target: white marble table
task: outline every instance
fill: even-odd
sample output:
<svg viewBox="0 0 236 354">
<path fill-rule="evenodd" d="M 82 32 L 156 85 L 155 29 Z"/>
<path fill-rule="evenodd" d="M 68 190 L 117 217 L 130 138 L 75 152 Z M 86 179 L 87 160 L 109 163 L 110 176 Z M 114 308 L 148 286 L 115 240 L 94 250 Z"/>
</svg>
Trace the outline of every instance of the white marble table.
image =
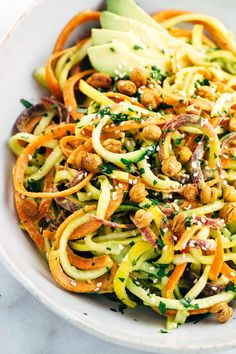
<svg viewBox="0 0 236 354">
<path fill-rule="evenodd" d="M 93 353 L 100 354 L 143 354 L 140 352 L 123 348 L 103 341 L 89 335 L 74 327 L 55 315 L 42 305 L 15 280 L 0 263 L 0 354 L 89 354 Z M 23 12 L 29 6 L 35 1 L 33 0 L 0 0 L 0 38 Z M 222 354 L 233 354 L 233 352 L 226 351 Z M 57 0 L 61 2 L 66 0 Z"/>
</svg>

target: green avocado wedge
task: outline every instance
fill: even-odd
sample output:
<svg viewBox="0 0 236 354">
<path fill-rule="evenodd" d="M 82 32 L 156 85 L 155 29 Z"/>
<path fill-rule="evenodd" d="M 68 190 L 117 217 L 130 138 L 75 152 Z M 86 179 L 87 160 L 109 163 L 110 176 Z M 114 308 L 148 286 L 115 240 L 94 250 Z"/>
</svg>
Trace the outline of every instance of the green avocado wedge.
<svg viewBox="0 0 236 354">
<path fill-rule="evenodd" d="M 164 55 L 161 51 L 157 50 L 150 49 L 141 41 L 139 36 L 135 34 L 130 35 L 130 34 L 131 33 L 114 30 L 104 29 L 93 28 L 95 29 L 92 29 L 92 42 L 94 46 L 99 45 L 120 42 L 126 45 L 131 51 L 140 56 L 145 57 L 155 58 L 159 58 Z"/>
<path fill-rule="evenodd" d="M 138 35 L 134 34 L 130 35 L 130 33 L 116 30 L 105 29 L 97 28 L 93 28 L 92 31 L 92 41 L 93 45 L 98 45 L 110 43 L 117 41 L 119 41 L 123 43 L 129 47 L 129 48 L 135 45 L 136 43 L 138 46 L 142 46 L 145 50 L 147 48 L 143 42 L 141 42 L 140 38 Z"/>
<path fill-rule="evenodd" d="M 128 32 L 131 37 L 133 34 L 137 35 L 146 46 L 152 49 L 158 50 L 163 50 L 167 47 L 170 51 L 172 47 L 176 51 L 176 48 L 180 46 L 180 42 L 173 37 L 169 35 L 167 31 L 163 29 L 155 29 L 140 22 L 139 21 L 114 14 L 108 11 L 101 12 L 100 20 L 102 28 L 114 30 L 119 31 Z"/>
<path fill-rule="evenodd" d="M 107 10 L 118 15 L 125 17 L 134 19 L 144 24 L 154 28 L 161 29 L 163 30 L 163 28 L 149 15 L 139 6 L 132 0 L 106 0 L 107 6 Z"/>
<path fill-rule="evenodd" d="M 119 77 L 121 78 L 129 74 L 131 70 L 135 67 L 144 67 L 149 65 L 153 65 L 157 66 L 162 73 L 166 73 L 169 70 L 170 60 L 163 55 L 162 57 L 154 59 L 155 58 L 142 57 L 137 55 L 130 51 L 126 45 L 120 42 L 115 42 L 117 43 L 106 44 L 90 47 L 88 50 L 88 54 L 90 61 L 92 65 L 96 70 L 110 74 L 113 77 Z"/>
</svg>

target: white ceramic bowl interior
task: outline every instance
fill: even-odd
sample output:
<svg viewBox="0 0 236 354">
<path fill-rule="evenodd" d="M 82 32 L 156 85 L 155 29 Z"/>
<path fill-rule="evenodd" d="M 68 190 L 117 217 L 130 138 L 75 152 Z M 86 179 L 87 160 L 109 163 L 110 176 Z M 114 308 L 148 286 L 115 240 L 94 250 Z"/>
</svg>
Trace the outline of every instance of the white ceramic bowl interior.
<svg viewBox="0 0 236 354">
<path fill-rule="evenodd" d="M 154 352 L 168 353 L 172 352 L 193 353 L 209 350 L 216 352 L 231 347 L 236 347 L 236 323 L 234 319 L 223 325 L 217 325 L 213 320 L 209 319 L 197 324 L 187 324 L 170 334 L 162 334 L 158 331 L 164 327 L 164 321 L 151 310 L 140 307 L 134 310 L 126 310 L 123 315 L 119 312 L 113 312 L 109 308 L 117 308 L 116 304 L 102 296 L 72 294 L 60 288 L 53 280 L 46 264 L 38 253 L 33 244 L 19 228 L 13 202 L 12 183 L 11 174 L 14 158 L 7 148 L 7 141 L 11 134 L 15 119 L 22 109 L 19 99 L 23 97 L 36 103 L 42 92 L 32 78 L 32 73 L 35 68 L 44 64 L 50 54 L 57 35 L 67 21 L 76 13 L 83 10 L 98 8 L 102 3 L 97 0 L 68 0 L 64 1 L 54 0 L 40 0 L 22 18 L 1 44 L 0 53 L 0 117 L 1 121 L 0 138 L 1 145 L 0 152 L 0 176 L 1 186 L 0 221 L 1 228 L 0 239 L 0 251 L 1 259 L 7 268 L 31 293 L 52 310 L 77 326 L 104 339 L 131 347 Z M 161 0 L 157 1 L 147 0 L 141 0 L 137 2 L 150 13 L 166 8 L 183 9 L 200 12 L 217 16 L 236 32 L 235 14 L 236 8 L 236 0 Z"/>
</svg>

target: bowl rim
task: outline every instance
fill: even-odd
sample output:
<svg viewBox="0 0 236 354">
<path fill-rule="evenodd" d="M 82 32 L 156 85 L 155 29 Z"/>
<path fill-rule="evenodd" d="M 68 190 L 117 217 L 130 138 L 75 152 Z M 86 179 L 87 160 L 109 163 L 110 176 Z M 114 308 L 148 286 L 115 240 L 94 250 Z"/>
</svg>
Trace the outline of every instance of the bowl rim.
<svg viewBox="0 0 236 354">
<path fill-rule="evenodd" d="M 108 333 L 86 317 L 86 320 L 78 317 L 76 315 L 61 307 L 47 295 L 15 265 L 13 260 L 8 255 L 0 243 L 0 262 L 5 268 L 15 279 L 19 283 L 41 303 L 54 313 L 76 327 L 85 332 L 98 338 L 106 341 L 110 343 L 114 343 L 121 346 L 138 350 L 144 350 L 150 352 L 155 352 L 160 349 L 162 353 L 169 354 L 170 350 L 174 353 L 188 353 L 193 354 L 205 350 L 215 351 L 228 350 L 236 348 L 236 339 L 230 342 L 223 342 L 216 345 L 208 344 L 210 345 L 195 345 L 186 347 L 183 345 L 177 347 L 162 345 L 160 342 L 148 344 L 137 338 L 137 340 L 132 339 L 128 339 L 128 337 L 123 337 L 117 334 Z M 26 17 L 30 15 L 33 10 L 46 0 L 34 0 L 32 4 L 23 11 L 0 39 L 0 54 L 2 48 L 11 38 L 11 37 Z"/>
</svg>

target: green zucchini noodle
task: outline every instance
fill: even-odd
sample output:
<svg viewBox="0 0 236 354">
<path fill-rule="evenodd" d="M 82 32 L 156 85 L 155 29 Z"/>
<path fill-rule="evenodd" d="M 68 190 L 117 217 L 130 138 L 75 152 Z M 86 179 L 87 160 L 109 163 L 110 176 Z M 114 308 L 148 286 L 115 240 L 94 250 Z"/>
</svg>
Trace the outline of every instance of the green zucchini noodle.
<svg viewBox="0 0 236 354">
<path fill-rule="evenodd" d="M 132 0 L 107 0 L 107 9 L 101 12 L 89 11 L 76 15 L 64 28 L 58 38 L 53 52 L 46 64 L 35 71 L 34 76 L 38 83 L 50 92 L 37 105 L 21 98 L 25 109 L 16 120 L 14 135 L 9 138 L 9 147 L 17 158 L 13 171 L 15 203 L 22 229 L 27 232 L 49 265 L 50 271 L 56 282 L 66 290 L 79 293 L 112 293 L 125 306 L 133 308 L 141 302 L 166 318 L 167 329 L 174 329 L 198 315 L 212 313 L 220 323 L 231 318 L 232 310 L 228 305 L 236 296 L 236 40 L 219 20 L 207 15 L 168 10 L 159 12 L 151 17 Z M 73 30 L 89 20 L 100 20 L 101 28 L 92 28 L 90 36 L 69 47 L 65 46 Z M 185 22 L 193 24 L 191 30 L 181 26 Z"/>
</svg>

